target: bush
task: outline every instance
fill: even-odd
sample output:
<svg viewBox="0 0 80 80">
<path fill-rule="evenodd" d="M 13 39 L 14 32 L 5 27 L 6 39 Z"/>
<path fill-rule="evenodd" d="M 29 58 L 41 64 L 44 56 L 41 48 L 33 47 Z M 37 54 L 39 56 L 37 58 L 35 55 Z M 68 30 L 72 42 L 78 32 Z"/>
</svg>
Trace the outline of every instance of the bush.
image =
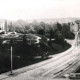
<svg viewBox="0 0 80 80">
<path fill-rule="evenodd" d="M 74 39 L 75 38 L 75 34 L 71 32 L 65 34 L 65 38 L 70 39 Z"/>
</svg>

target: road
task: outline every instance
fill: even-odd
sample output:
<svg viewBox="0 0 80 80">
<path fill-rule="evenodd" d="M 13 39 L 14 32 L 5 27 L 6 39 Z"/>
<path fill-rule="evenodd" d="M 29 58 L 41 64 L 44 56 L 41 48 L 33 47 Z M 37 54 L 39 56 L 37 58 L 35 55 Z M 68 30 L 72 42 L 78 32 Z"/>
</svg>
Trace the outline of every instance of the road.
<svg viewBox="0 0 80 80">
<path fill-rule="evenodd" d="M 13 76 L 9 75 L 8 75 L 4 78 L 1 79 L 4 80 L 52 80 L 56 77 L 60 77 L 64 72 L 65 74 L 67 70 L 68 73 L 69 68 L 73 68 L 71 67 L 76 64 L 79 60 L 80 55 L 79 52 L 79 47 L 75 47 L 74 49 L 73 47 L 73 50 L 59 54 L 52 58 L 51 60 L 45 61 L 45 63 L 41 65 L 37 64 L 39 65 L 33 67 L 32 69 L 27 69 L 26 67 L 25 71 L 20 72 L 19 71 L 17 75 L 16 70 Z"/>
</svg>

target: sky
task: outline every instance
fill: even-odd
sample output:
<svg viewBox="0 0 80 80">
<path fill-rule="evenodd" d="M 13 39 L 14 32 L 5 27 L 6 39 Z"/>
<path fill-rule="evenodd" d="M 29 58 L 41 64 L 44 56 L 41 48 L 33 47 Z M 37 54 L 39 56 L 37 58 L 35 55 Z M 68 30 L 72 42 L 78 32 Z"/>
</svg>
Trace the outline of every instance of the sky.
<svg viewBox="0 0 80 80">
<path fill-rule="evenodd" d="M 59 18 L 74 17 L 79 17 L 80 19 L 80 8 L 79 10 L 80 6 L 80 0 L 0 0 L 0 19 L 16 20 L 21 19 L 25 20 L 28 19 L 40 19 L 45 18 L 43 19 L 48 18 Z"/>
</svg>

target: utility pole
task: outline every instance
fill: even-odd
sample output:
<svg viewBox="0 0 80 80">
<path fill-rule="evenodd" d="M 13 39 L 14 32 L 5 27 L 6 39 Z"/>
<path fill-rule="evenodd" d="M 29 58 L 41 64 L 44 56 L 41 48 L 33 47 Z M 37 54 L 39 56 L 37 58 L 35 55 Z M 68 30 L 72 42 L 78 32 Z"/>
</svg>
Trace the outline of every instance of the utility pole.
<svg viewBox="0 0 80 80">
<path fill-rule="evenodd" d="M 11 47 L 11 75 L 13 72 L 12 71 L 13 67 L 13 63 L 12 52 L 12 45 Z"/>
<path fill-rule="evenodd" d="M 13 46 L 12 48 L 13 44 L 13 40 L 11 38 L 10 42 L 11 50 L 11 75 L 14 73 L 12 72 L 13 66 L 13 52 L 12 54 L 13 50 Z"/>
</svg>

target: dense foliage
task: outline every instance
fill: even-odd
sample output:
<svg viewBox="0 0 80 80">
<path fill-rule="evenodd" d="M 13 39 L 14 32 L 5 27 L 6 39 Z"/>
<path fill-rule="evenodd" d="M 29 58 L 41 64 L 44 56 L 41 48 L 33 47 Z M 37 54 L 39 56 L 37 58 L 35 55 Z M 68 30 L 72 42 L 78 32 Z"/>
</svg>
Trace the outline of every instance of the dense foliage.
<svg viewBox="0 0 80 80">
<path fill-rule="evenodd" d="M 27 23 L 22 21 L 23 22 L 19 21 L 21 22 L 16 22 L 12 24 L 8 25 L 10 31 L 13 31 L 14 30 L 19 33 L 29 34 L 29 33 L 43 35 L 48 36 L 46 37 L 50 38 L 50 41 L 53 37 L 54 39 L 56 34 L 57 36 L 57 32 L 60 31 L 61 34 L 62 32 L 63 37 L 69 39 L 74 39 L 75 36 L 73 32 L 70 31 L 70 24 L 68 23 L 61 23 L 63 24 L 56 22 L 58 23 L 46 23 L 42 22 L 38 23 L 40 22 Z"/>
</svg>

